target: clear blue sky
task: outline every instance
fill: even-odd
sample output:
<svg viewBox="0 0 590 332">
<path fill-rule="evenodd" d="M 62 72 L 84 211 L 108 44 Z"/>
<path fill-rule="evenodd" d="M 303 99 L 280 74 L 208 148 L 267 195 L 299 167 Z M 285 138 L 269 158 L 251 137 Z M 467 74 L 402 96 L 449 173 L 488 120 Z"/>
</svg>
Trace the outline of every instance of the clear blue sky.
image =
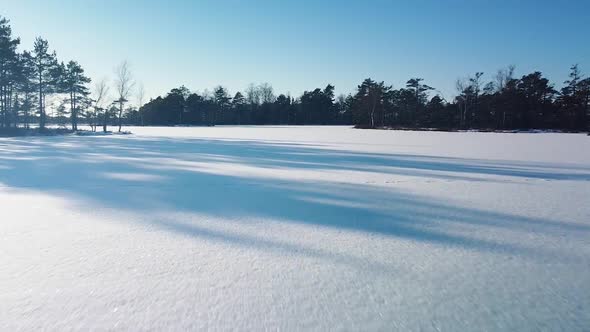
<svg viewBox="0 0 590 332">
<path fill-rule="evenodd" d="M 45 37 L 63 61 L 74 59 L 81 63 L 92 78 L 113 77 L 113 68 L 124 59 L 130 60 L 136 78 L 145 85 L 148 96 L 156 96 L 182 84 L 199 91 L 221 84 L 234 93 L 251 83 L 270 82 L 278 93 L 289 92 L 293 95 L 331 83 L 336 86 L 337 93 L 350 93 L 367 76 L 400 87 L 411 77 L 422 77 L 449 99 L 454 95 L 455 79 L 483 70 L 487 81 L 498 68 L 511 64 L 516 65 L 518 76 L 539 69 L 559 87 L 566 78 L 570 64 L 579 63 L 585 73 L 590 73 L 590 1 L 501 1 L 454 0 L 442 1 L 318 0 L 234 1 L 66 0 L 1 0 L 0 13 L 11 20 L 14 33 L 21 37 L 24 48 L 31 49 L 35 35 Z"/>
</svg>

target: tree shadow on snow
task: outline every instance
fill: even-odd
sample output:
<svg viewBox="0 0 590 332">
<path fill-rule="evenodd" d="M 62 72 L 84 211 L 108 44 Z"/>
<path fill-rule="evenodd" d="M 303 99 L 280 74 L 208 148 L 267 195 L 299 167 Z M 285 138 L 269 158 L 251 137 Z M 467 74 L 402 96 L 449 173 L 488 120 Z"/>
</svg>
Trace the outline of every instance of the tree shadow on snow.
<svg viewBox="0 0 590 332">
<path fill-rule="evenodd" d="M 245 235 L 235 234 L 166 216 L 173 213 L 189 213 L 222 217 L 237 223 L 249 220 L 273 220 L 361 232 L 446 246 L 514 255 L 540 256 L 545 248 L 528 248 L 518 244 L 488 240 L 481 234 L 489 227 L 515 232 L 530 233 L 554 232 L 590 236 L 590 226 L 454 206 L 390 188 L 325 181 L 311 185 L 308 180 L 265 176 L 274 171 L 285 171 L 291 174 L 307 171 L 347 171 L 466 181 L 500 181 L 497 176 L 525 179 L 567 180 L 590 181 L 590 169 L 581 166 L 477 160 L 409 155 L 379 154 L 332 150 L 313 145 L 245 140 L 213 140 L 178 138 L 114 137 L 52 137 L 0 140 L 0 185 L 17 189 L 27 189 L 65 196 L 89 209 L 100 205 L 149 216 L 142 221 L 168 231 L 197 238 L 203 238 L 267 250 L 280 250 L 351 263 L 355 258 L 311 248 Z M 241 173 L 232 166 L 249 167 L 258 173 Z M 473 233 L 452 231 L 458 228 L 470 229 Z"/>
</svg>

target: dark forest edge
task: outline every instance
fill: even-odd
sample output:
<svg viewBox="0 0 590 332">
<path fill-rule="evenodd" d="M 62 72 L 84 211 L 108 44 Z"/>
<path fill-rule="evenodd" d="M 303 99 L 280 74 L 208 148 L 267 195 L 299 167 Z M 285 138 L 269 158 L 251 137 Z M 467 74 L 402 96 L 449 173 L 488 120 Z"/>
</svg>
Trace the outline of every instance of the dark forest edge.
<svg viewBox="0 0 590 332">
<path fill-rule="evenodd" d="M 12 127 L 0 128 L 0 137 L 14 137 L 47 136 L 61 136 L 66 135 L 89 136 L 121 135 L 129 135 L 133 132 L 127 131 L 114 132 L 110 131 L 103 131 L 95 132 L 97 131 L 87 130 L 83 129 L 73 130 L 69 128 L 62 127 L 52 128 L 43 128 L 45 129 L 37 128 Z"/>
<path fill-rule="evenodd" d="M 55 52 L 49 52 L 48 42 L 39 37 L 35 40 L 32 51 L 17 52 L 20 38 L 13 38 L 8 19 L 0 17 L 0 136 L 40 133 L 59 134 L 77 132 L 79 124 L 86 124 L 91 132 L 101 131 L 108 132 L 108 126 L 117 126 L 120 133 L 122 125 L 155 126 L 274 125 L 353 125 L 358 128 L 418 130 L 478 130 L 482 131 L 553 130 L 567 132 L 581 132 L 589 129 L 590 78 L 585 78 L 577 64 L 571 66 L 569 78 L 558 91 L 539 71 L 516 78 L 514 65 L 498 70 L 490 82 L 485 82 L 481 72 L 456 81 L 457 96 L 448 102 L 421 78 L 410 78 L 403 88 L 396 89 L 382 82 L 366 79 L 357 88 L 354 94 L 335 96 L 333 85 L 308 91 L 296 98 L 283 94 L 276 96 L 271 84 L 250 85 L 244 92 L 237 92 L 233 96 L 221 85 L 210 92 L 196 93 L 183 86 L 173 89 L 167 94 L 143 103 L 143 86 L 136 87 L 127 61 L 122 63 L 116 68 L 113 87 L 114 97 L 109 94 L 109 85 L 105 79 L 95 83 L 92 92 L 88 87 L 91 81 L 77 61 L 59 62 Z M 129 103 L 132 93 L 137 101 L 136 106 Z M 59 129 L 47 129 L 49 124 L 56 125 Z"/>
</svg>

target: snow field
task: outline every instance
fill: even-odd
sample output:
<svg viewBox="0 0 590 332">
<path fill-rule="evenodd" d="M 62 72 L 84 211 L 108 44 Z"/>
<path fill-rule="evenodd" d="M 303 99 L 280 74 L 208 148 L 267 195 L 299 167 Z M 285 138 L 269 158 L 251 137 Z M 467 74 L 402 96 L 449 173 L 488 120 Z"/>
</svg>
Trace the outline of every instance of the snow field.
<svg viewBox="0 0 590 332">
<path fill-rule="evenodd" d="M 590 322 L 590 137 L 573 134 L 518 134 L 414 132 L 357 130 L 345 127 L 244 127 L 198 128 L 129 128 L 135 135 L 90 137 L 83 136 L 6 138 L 0 140 L 0 330 L 163 330 L 207 329 L 212 330 L 388 330 L 585 331 Z"/>
</svg>

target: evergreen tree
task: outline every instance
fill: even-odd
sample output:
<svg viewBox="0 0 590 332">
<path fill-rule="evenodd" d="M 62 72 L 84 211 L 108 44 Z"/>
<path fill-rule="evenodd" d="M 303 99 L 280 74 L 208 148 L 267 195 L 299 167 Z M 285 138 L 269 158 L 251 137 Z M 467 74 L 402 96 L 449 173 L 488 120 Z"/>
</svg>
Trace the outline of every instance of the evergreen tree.
<svg viewBox="0 0 590 332">
<path fill-rule="evenodd" d="M 21 95 L 21 102 L 19 110 L 20 116 L 22 116 L 22 121 L 25 128 L 28 129 L 31 121 L 31 113 L 36 104 L 35 95 L 36 88 L 35 87 L 35 70 L 33 57 L 28 51 L 24 51 L 19 57 L 20 65 L 20 79 L 18 80 L 17 91 L 19 91 Z"/>
<path fill-rule="evenodd" d="M 214 89 L 214 99 L 216 107 L 216 111 L 214 113 L 213 122 L 214 126 L 219 120 L 223 123 L 229 123 L 229 117 L 227 113 L 230 108 L 231 102 L 231 98 L 225 88 L 221 86 L 219 86 Z"/>
<path fill-rule="evenodd" d="M 65 107 L 68 102 L 67 98 L 63 100 L 61 100 L 57 108 L 56 109 L 56 117 L 55 119 L 59 128 L 64 128 L 66 127 L 67 119 L 70 115 L 70 111 Z"/>
<path fill-rule="evenodd" d="M 195 125 L 202 125 L 206 124 L 207 118 L 207 105 L 208 101 L 202 96 L 196 93 L 191 93 L 186 100 L 187 112 L 187 123 Z"/>
<path fill-rule="evenodd" d="M 428 97 L 427 93 L 429 90 L 433 90 L 433 88 L 427 85 L 422 83 L 423 79 L 421 78 L 412 78 L 406 82 L 406 89 L 413 93 L 413 97 L 412 103 L 414 108 L 414 112 L 413 116 L 410 116 L 410 121 L 413 125 L 417 117 L 419 117 L 421 111 L 425 105 Z"/>
<path fill-rule="evenodd" d="M 245 105 L 245 99 L 242 93 L 241 92 L 237 92 L 234 96 L 232 100 L 232 103 L 231 108 L 236 116 L 236 123 L 239 125 L 243 124 L 242 123 L 242 115 L 244 111 Z"/>
<path fill-rule="evenodd" d="M 372 128 L 376 128 L 376 116 L 381 112 L 383 112 L 385 101 L 391 91 L 391 86 L 386 86 L 384 82 L 378 83 L 370 79 L 365 79 L 362 84 L 358 86 L 357 91 L 354 97 L 354 114 L 355 122 L 359 127 Z"/>
<path fill-rule="evenodd" d="M 77 129 L 79 112 L 84 99 L 88 97 L 89 91 L 86 85 L 92 80 L 84 75 L 84 71 L 78 63 L 74 61 L 69 61 L 64 70 L 63 83 L 64 91 L 69 94 L 70 111 L 72 130 L 76 131 Z"/>
<path fill-rule="evenodd" d="M 17 78 L 19 75 L 19 63 L 16 48 L 20 43 L 20 39 L 12 37 L 12 31 L 8 20 L 0 15 L 0 106 L 1 126 L 6 127 L 10 126 L 12 112 L 11 108 L 12 104 L 12 98 Z"/>
<path fill-rule="evenodd" d="M 56 87 L 59 81 L 59 73 L 60 71 L 55 52 L 50 54 L 47 40 L 37 37 L 34 44 L 32 54 L 34 74 L 36 79 L 36 89 L 38 93 L 38 103 L 39 125 L 41 129 L 44 129 L 46 124 L 46 103 L 45 103 L 47 95 L 52 93 L 57 90 Z"/>
<path fill-rule="evenodd" d="M 184 122 L 184 113 L 186 113 L 186 100 L 190 94 L 190 90 L 183 85 L 179 87 L 172 89 L 167 96 L 165 101 L 169 103 L 175 111 L 174 113 L 178 114 L 177 121 L 176 123 L 181 126 Z M 173 120 L 170 124 L 174 124 Z"/>
<path fill-rule="evenodd" d="M 522 96 L 523 106 L 518 117 L 521 128 L 547 128 L 546 122 L 552 122 L 552 103 L 557 92 L 550 84 L 548 79 L 542 77 L 542 72 L 534 72 L 521 78 L 517 84 L 517 88 Z"/>
<path fill-rule="evenodd" d="M 584 79 L 583 75 L 580 70 L 578 65 L 574 64 L 570 69 L 569 79 L 564 82 L 564 86 L 561 91 L 560 104 L 562 111 L 564 126 L 571 130 L 583 130 L 587 128 L 588 96 L 588 79 Z"/>
</svg>

